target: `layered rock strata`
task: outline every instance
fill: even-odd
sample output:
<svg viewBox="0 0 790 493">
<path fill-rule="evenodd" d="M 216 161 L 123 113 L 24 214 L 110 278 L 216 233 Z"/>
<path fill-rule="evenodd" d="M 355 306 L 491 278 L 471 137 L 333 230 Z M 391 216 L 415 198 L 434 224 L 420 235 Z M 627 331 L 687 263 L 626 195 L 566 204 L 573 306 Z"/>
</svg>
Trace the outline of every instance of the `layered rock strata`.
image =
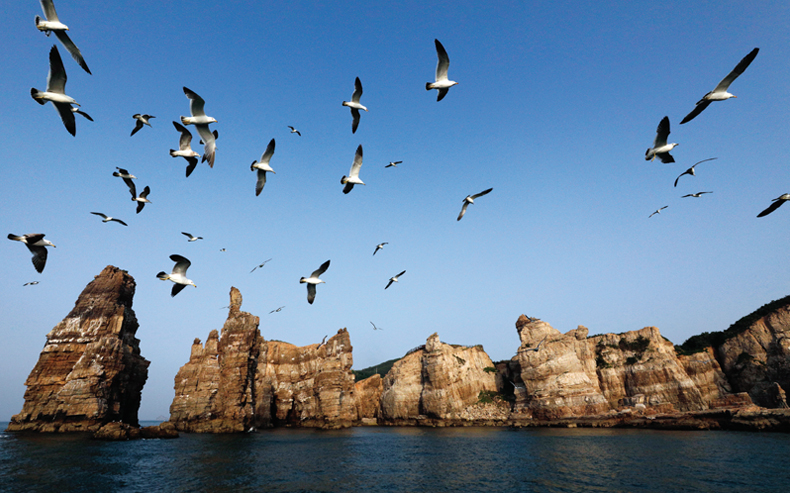
<svg viewBox="0 0 790 493">
<path fill-rule="evenodd" d="M 149 362 L 140 355 L 139 341 L 135 336 L 138 325 L 132 306 L 136 283 L 127 272 L 108 265 L 80 294 L 71 312 L 47 334 L 47 340 L 37 363 L 26 380 L 25 402 L 20 413 L 12 417 L 8 431 L 29 430 L 49 432 L 95 431 L 107 423 L 115 421 L 136 427 L 142 389 L 146 381 Z"/>
</svg>

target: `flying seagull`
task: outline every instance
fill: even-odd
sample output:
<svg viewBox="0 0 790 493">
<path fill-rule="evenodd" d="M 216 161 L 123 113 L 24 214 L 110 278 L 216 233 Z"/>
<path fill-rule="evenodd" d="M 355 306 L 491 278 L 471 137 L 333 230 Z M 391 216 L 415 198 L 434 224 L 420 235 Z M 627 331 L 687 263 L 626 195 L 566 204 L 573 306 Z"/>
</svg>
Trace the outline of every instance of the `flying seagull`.
<svg viewBox="0 0 790 493">
<path fill-rule="evenodd" d="M 45 234 L 27 234 L 20 236 L 9 234 L 7 239 L 24 243 L 33 255 L 32 260 L 34 266 L 37 272 L 43 272 L 46 262 L 48 253 L 45 247 L 50 246 L 55 247 L 55 245 L 48 240 L 44 239 Z"/>
<path fill-rule="evenodd" d="M 363 110 L 367 112 L 367 108 L 359 103 L 360 98 L 363 92 L 362 86 L 359 77 L 356 77 L 355 82 L 355 89 L 352 95 L 350 102 L 344 101 L 342 102 L 342 106 L 350 107 L 353 119 L 352 124 L 352 133 L 355 133 L 359 124 L 360 118 L 359 110 Z"/>
<path fill-rule="evenodd" d="M 271 314 L 276 312 L 280 312 L 285 306 L 281 306 L 276 309 L 269 312 L 269 314 Z"/>
<path fill-rule="evenodd" d="M 63 45 L 75 60 L 87 73 L 91 73 L 80 51 L 65 32 L 70 29 L 66 25 L 60 22 L 52 0 L 39 0 L 46 19 L 42 19 L 38 16 L 35 17 L 36 28 L 49 36 L 50 32 L 54 32 Z"/>
<path fill-rule="evenodd" d="M 469 195 L 463 200 L 463 204 L 462 209 L 457 217 L 457 221 L 460 221 L 465 214 L 468 206 L 474 203 L 474 199 L 486 195 L 494 189 L 490 188 L 477 194 L 473 195 Z"/>
<path fill-rule="evenodd" d="M 30 281 L 32 282 L 27 282 L 23 284 L 23 286 L 34 285 L 40 284 L 39 283 L 39 281 Z"/>
<path fill-rule="evenodd" d="M 538 352 L 540 348 L 540 347 L 547 337 L 548 336 L 544 336 L 544 338 L 537 344 L 535 348 L 525 348 L 524 351 L 529 351 Z"/>
<path fill-rule="evenodd" d="M 649 217 L 649 218 L 653 216 L 653 215 L 660 214 L 660 211 L 664 209 L 668 208 L 668 206 L 663 206 L 665 207 L 662 207 L 653 212 Z"/>
<path fill-rule="evenodd" d="M 253 161 L 250 167 L 251 171 L 257 170 L 257 179 L 255 191 L 257 197 L 260 194 L 266 182 L 266 172 L 277 173 L 270 167 L 269 163 L 275 151 L 275 139 L 271 139 L 266 148 L 259 161 Z"/>
<path fill-rule="evenodd" d="M 272 260 L 271 258 L 264 261 L 264 262 L 254 267 L 250 272 L 250 273 L 254 272 L 257 268 L 261 268 L 265 266 L 265 264 L 271 260 Z"/>
<path fill-rule="evenodd" d="M 657 128 L 656 135 L 653 146 L 652 148 L 648 148 L 645 154 L 645 160 L 651 161 L 658 157 L 662 163 L 672 163 L 676 161 L 674 159 L 669 153 L 673 148 L 680 144 L 674 143 L 667 144 L 667 139 L 670 133 L 670 123 L 668 118 L 666 115 L 660 122 Z"/>
<path fill-rule="evenodd" d="M 210 131 L 208 124 L 218 122 L 215 118 L 205 115 L 204 108 L 205 101 L 198 95 L 184 86 L 183 90 L 190 102 L 190 109 L 191 117 L 187 117 L 181 116 L 181 121 L 183 125 L 187 125 L 194 124 L 204 144 L 204 153 L 202 158 L 202 162 L 208 161 L 209 166 L 213 168 L 215 157 L 217 135 Z"/>
<path fill-rule="evenodd" d="M 192 134 L 183 126 L 177 122 L 173 121 L 173 124 L 176 130 L 180 132 L 179 147 L 178 151 L 171 149 L 169 151 L 171 157 L 184 157 L 188 163 L 186 170 L 186 177 L 189 177 L 192 172 L 195 168 L 198 162 L 199 154 L 191 149 Z"/>
<path fill-rule="evenodd" d="M 698 162 L 693 165 L 688 169 L 677 177 L 674 183 L 675 188 L 676 187 L 679 179 L 682 175 L 688 174 L 692 176 L 695 176 L 695 167 L 699 164 L 703 162 L 709 161 L 717 159 L 717 158 L 713 157 L 715 158 L 709 158 Z"/>
<path fill-rule="evenodd" d="M 195 236 L 191 234 L 186 232 L 182 232 L 182 235 L 184 235 L 188 237 L 188 242 L 192 242 L 203 239 L 203 237 Z"/>
<path fill-rule="evenodd" d="M 119 171 L 113 172 L 113 176 L 122 178 L 127 186 L 133 191 L 133 195 L 136 195 L 136 189 L 133 181 L 131 180 L 136 179 L 136 176 L 130 174 L 127 170 L 117 167 L 115 168 Z"/>
<path fill-rule="evenodd" d="M 68 132 L 74 136 L 76 135 L 76 125 L 72 105 L 80 106 L 73 98 L 65 94 L 65 88 L 67 76 L 57 47 L 54 44 L 50 51 L 49 59 L 50 65 L 47 81 L 47 86 L 46 91 L 40 91 L 31 87 L 31 95 L 35 101 L 42 105 L 49 101 L 55 106 Z"/>
<path fill-rule="evenodd" d="M 697 102 L 695 107 L 681 122 L 682 125 L 693 119 L 698 115 L 713 101 L 722 101 L 736 96 L 728 92 L 728 88 L 735 79 L 742 74 L 758 54 L 760 48 L 754 48 L 750 53 L 746 55 L 726 77 L 720 81 L 716 87 L 705 95 L 701 100 Z"/>
<path fill-rule="evenodd" d="M 137 206 L 136 213 L 140 213 L 146 203 L 152 203 L 146 198 L 150 192 L 149 186 L 146 186 L 142 192 L 137 197 L 136 192 L 136 188 L 133 183 L 131 188 L 130 186 L 130 192 L 132 196 L 132 201 L 137 201 Z"/>
<path fill-rule="evenodd" d="M 149 119 L 155 118 L 155 116 L 144 114 L 136 114 L 132 116 L 136 121 L 135 127 L 132 131 L 130 136 L 132 136 L 136 133 L 143 128 L 143 125 L 147 125 L 150 127 Z"/>
<path fill-rule="evenodd" d="M 104 223 L 108 222 L 113 221 L 117 222 L 125 226 L 128 226 L 125 222 L 119 219 L 108 216 L 102 213 L 96 212 L 91 212 L 91 214 L 97 215 L 102 217 Z"/>
<path fill-rule="evenodd" d="M 292 131 L 289 133 L 295 133 L 300 136 L 302 136 L 301 135 L 300 131 L 291 126 L 288 126 L 288 128 Z"/>
<path fill-rule="evenodd" d="M 767 208 L 757 215 L 757 217 L 763 217 L 771 213 L 782 205 L 786 201 L 790 200 L 790 194 L 784 194 L 772 200 L 773 203 Z"/>
<path fill-rule="evenodd" d="M 370 322 L 372 325 L 375 331 L 376 330 L 383 330 L 383 328 L 377 327 L 371 320 Z"/>
<path fill-rule="evenodd" d="M 388 283 L 385 287 L 386 290 L 393 282 L 398 282 L 400 276 L 402 276 L 406 272 L 405 270 L 394 276 L 390 278 Z"/>
<path fill-rule="evenodd" d="M 172 288 L 171 293 L 171 298 L 176 295 L 188 285 L 192 285 L 197 287 L 192 280 L 186 278 L 186 272 L 191 263 L 188 259 L 180 255 L 175 254 L 170 256 L 171 261 L 176 262 L 170 275 L 161 270 L 156 277 L 159 279 L 164 281 L 169 280 L 175 283 Z"/>
<path fill-rule="evenodd" d="M 681 197 L 681 198 L 692 197 L 698 198 L 703 194 L 714 193 L 711 191 L 702 191 L 704 192 L 700 192 L 689 194 L 682 196 Z"/>
<path fill-rule="evenodd" d="M 442 44 L 435 38 L 435 44 L 438 60 L 435 73 L 435 82 L 426 82 L 426 90 L 436 89 L 438 90 L 437 101 L 441 101 L 447 93 L 450 87 L 458 84 L 458 82 L 448 80 L 448 76 L 447 74 L 450 62 L 448 55 Z"/>
<path fill-rule="evenodd" d="M 402 163 L 402 161 L 397 161 L 393 162 L 388 163 L 390 164 L 385 165 L 385 168 L 392 167 L 397 167 L 397 165 Z"/>
<path fill-rule="evenodd" d="M 347 194 L 353 189 L 354 184 L 366 185 L 359 177 L 360 170 L 363 160 L 363 151 L 361 143 L 356 151 L 354 160 L 350 169 L 348 177 L 344 175 L 341 179 L 341 184 L 345 185 L 342 193 Z"/>
<path fill-rule="evenodd" d="M 328 268 L 330 264 L 330 260 L 325 261 L 319 268 L 312 273 L 309 278 L 301 277 L 300 279 L 300 283 L 307 283 L 307 300 L 309 304 L 312 304 L 315 298 L 316 294 L 316 285 L 321 283 L 325 283 L 325 281 L 319 279 L 319 276 L 325 272 Z"/>
<path fill-rule="evenodd" d="M 378 244 L 375 249 L 373 255 L 373 256 L 381 249 L 383 249 L 384 245 L 388 244 L 388 242 L 383 242 L 379 244 Z"/>
</svg>

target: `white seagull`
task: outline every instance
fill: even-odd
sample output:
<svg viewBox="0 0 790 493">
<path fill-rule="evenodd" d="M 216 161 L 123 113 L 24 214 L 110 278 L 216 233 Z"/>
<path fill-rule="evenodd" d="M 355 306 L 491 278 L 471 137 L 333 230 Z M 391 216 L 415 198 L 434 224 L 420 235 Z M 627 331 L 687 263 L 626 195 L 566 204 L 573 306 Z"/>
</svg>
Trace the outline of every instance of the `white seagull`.
<svg viewBox="0 0 790 493">
<path fill-rule="evenodd" d="M 355 89 L 352 95 L 350 102 L 344 101 L 342 102 L 342 106 L 346 106 L 350 107 L 353 119 L 352 124 L 352 133 L 355 133 L 360 121 L 360 115 L 359 110 L 363 110 L 367 112 L 367 108 L 359 103 L 360 98 L 363 92 L 362 85 L 358 76 L 355 81 Z"/>
<path fill-rule="evenodd" d="M 271 260 L 272 260 L 271 258 L 264 261 L 264 262 L 254 267 L 250 272 L 250 273 L 254 272 L 257 268 L 261 268 L 265 266 L 265 264 Z"/>
<path fill-rule="evenodd" d="M 204 153 L 202 159 L 203 162 L 207 161 L 209 166 L 213 168 L 215 158 L 216 144 L 215 140 L 217 136 L 209 130 L 209 124 L 218 122 L 215 118 L 205 115 L 204 108 L 205 101 L 198 95 L 184 86 L 183 90 L 190 102 L 190 109 L 191 117 L 187 117 L 181 116 L 181 122 L 185 125 L 194 124 L 204 144 Z"/>
<path fill-rule="evenodd" d="M 27 282 L 23 284 L 23 286 L 34 285 L 40 284 L 39 283 L 39 281 L 30 281 L 32 282 Z"/>
<path fill-rule="evenodd" d="M 645 160 L 651 161 L 658 157 L 662 163 L 672 163 L 676 161 L 674 159 L 669 153 L 673 148 L 680 144 L 674 143 L 667 144 L 667 139 L 670 133 L 670 124 L 669 119 L 666 115 L 660 122 L 657 128 L 656 135 L 653 146 L 652 148 L 648 148 L 645 154 Z"/>
<path fill-rule="evenodd" d="M 676 187 L 679 179 L 681 177 L 684 175 L 688 174 L 692 176 L 695 176 L 695 167 L 699 164 L 703 162 L 709 161 L 717 159 L 717 158 L 713 157 L 715 158 L 710 158 L 697 162 L 684 172 L 679 175 L 676 179 L 674 183 L 675 188 Z"/>
<path fill-rule="evenodd" d="M 735 79 L 742 74 L 758 54 L 760 48 L 754 48 L 750 53 L 746 55 L 726 77 L 720 81 L 716 87 L 705 95 L 701 100 L 697 102 L 695 107 L 681 122 L 682 125 L 693 119 L 698 115 L 713 101 L 722 101 L 736 96 L 728 92 L 728 88 Z"/>
<path fill-rule="evenodd" d="M 195 236 L 191 234 L 186 232 L 182 232 L 182 235 L 184 235 L 188 237 L 188 242 L 192 242 L 203 239 L 203 237 Z"/>
<path fill-rule="evenodd" d="M 653 212 L 649 217 L 649 218 L 653 216 L 653 215 L 660 214 L 661 210 L 668 208 L 668 206 L 663 206 L 665 207 L 662 207 Z"/>
<path fill-rule="evenodd" d="M 277 173 L 270 167 L 269 163 L 275 151 L 275 139 L 271 139 L 265 151 L 262 155 L 259 162 L 253 161 L 250 167 L 251 171 L 257 170 L 257 179 L 255 191 L 257 197 L 261 192 L 266 182 L 266 172 Z"/>
<path fill-rule="evenodd" d="M 435 44 L 438 60 L 435 73 L 435 82 L 430 82 L 426 83 L 426 90 L 438 89 L 437 102 L 442 100 L 447 93 L 450 87 L 458 84 L 458 82 L 449 80 L 447 74 L 450 62 L 446 51 L 438 39 L 435 39 Z"/>
<path fill-rule="evenodd" d="M 462 209 L 457 217 L 457 221 L 460 221 L 465 214 L 468 206 L 474 203 L 474 199 L 486 195 L 494 189 L 490 188 L 477 194 L 473 195 L 469 195 L 463 200 L 463 204 Z"/>
<path fill-rule="evenodd" d="M 398 282 L 400 276 L 402 276 L 406 272 L 405 270 L 394 276 L 390 278 L 388 283 L 385 287 L 386 290 L 393 282 Z"/>
<path fill-rule="evenodd" d="M 33 255 L 32 260 L 34 266 L 37 272 L 43 272 L 46 262 L 48 253 L 45 247 L 50 246 L 55 247 L 55 245 L 48 240 L 44 239 L 45 234 L 27 234 L 20 236 L 9 234 L 7 239 L 24 243 Z"/>
<path fill-rule="evenodd" d="M 276 313 L 276 312 L 280 312 L 285 306 L 281 306 L 276 309 L 269 312 L 269 314 Z"/>
<path fill-rule="evenodd" d="M 385 168 L 392 167 L 397 167 L 397 165 L 402 163 L 402 161 L 397 161 L 393 162 L 388 163 L 390 164 L 385 165 Z"/>
<path fill-rule="evenodd" d="M 375 249 L 373 255 L 373 256 L 381 249 L 383 249 L 384 245 L 388 244 L 388 242 L 383 242 L 379 244 L 378 244 Z"/>
<path fill-rule="evenodd" d="M 354 160 L 350 169 L 348 177 L 344 175 L 341 179 L 341 184 L 345 185 L 342 193 L 347 194 L 353 189 L 354 184 L 366 185 L 359 177 L 360 170 L 363 160 L 363 151 L 361 143 L 356 151 Z"/>
<path fill-rule="evenodd" d="M 374 330 L 383 330 L 383 328 L 377 327 L 371 320 L 370 322 L 372 326 L 373 326 Z"/>
<path fill-rule="evenodd" d="M 35 101 L 42 105 L 49 101 L 55 106 L 68 132 L 74 136 L 76 135 L 76 125 L 72 105 L 80 106 L 73 98 L 65 94 L 65 88 L 67 77 L 62 61 L 56 46 L 54 44 L 50 51 L 49 59 L 50 65 L 47 81 L 47 86 L 46 91 L 40 91 L 31 87 L 31 95 Z"/>
<path fill-rule="evenodd" d="M 186 287 L 186 285 L 190 285 L 197 287 L 192 280 L 186 278 L 186 272 L 191 263 L 188 259 L 180 255 L 174 254 L 169 257 L 172 261 L 176 262 L 172 270 L 171 274 L 161 271 L 157 274 L 157 278 L 164 281 L 169 280 L 175 283 L 171 291 L 171 297 L 173 297 Z"/>
<path fill-rule="evenodd" d="M 681 198 L 692 197 L 698 198 L 703 194 L 714 193 L 711 191 L 703 191 L 701 192 L 700 192 L 689 194 L 682 196 L 681 197 Z"/>
<path fill-rule="evenodd" d="M 300 136 L 302 136 L 301 135 L 300 131 L 291 126 L 288 126 L 288 128 L 292 131 L 289 133 L 295 133 Z"/>
<path fill-rule="evenodd" d="M 106 223 L 107 222 L 114 221 L 119 223 L 125 226 L 128 226 L 125 222 L 119 219 L 108 216 L 102 213 L 96 212 L 91 212 L 91 214 L 97 215 L 103 218 L 102 222 Z"/>
<path fill-rule="evenodd" d="M 176 130 L 180 132 L 181 135 L 179 141 L 179 150 L 170 149 L 169 152 L 172 157 L 184 157 L 188 163 L 186 170 L 186 177 L 189 177 L 192 172 L 195 168 L 198 162 L 197 158 L 201 155 L 191 149 L 191 145 L 192 135 L 190 131 L 177 122 L 173 121 L 173 124 Z"/>
<path fill-rule="evenodd" d="M 58 38 L 73 58 L 87 73 L 91 73 L 80 51 L 65 32 L 70 29 L 66 25 L 60 22 L 52 0 L 39 0 L 46 19 L 41 19 L 39 15 L 35 17 L 36 28 L 49 36 L 50 32 L 54 32 Z"/>
<path fill-rule="evenodd" d="M 135 127 L 132 131 L 130 136 L 132 136 L 136 133 L 143 128 L 143 125 L 147 125 L 151 127 L 149 119 L 155 118 L 155 116 L 144 114 L 136 114 L 132 116 L 136 121 Z"/>
<path fill-rule="evenodd" d="M 328 268 L 330 264 L 330 260 L 325 261 L 319 268 L 312 273 L 309 278 L 301 277 L 300 279 L 300 283 L 307 283 L 307 300 L 309 304 L 312 304 L 315 298 L 316 294 L 316 285 L 322 283 L 326 282 L 320 279 L 319 280 L 319 276 L 325 272 Z"/>
<path fill-rule="evenodd" d="M 757 217 L 763 217 L 771 213 L 782 205 L 786 201 L 790 200 L 790 194 L 786 193 L 772 200 L 773 203 L 767 208 L 757 215 Z"/>
<path fill-rule="evenodd" d="M 136 192 L 136 188 L 133 182 L 130 187 L 130 192 L 132 196 L 131 200 L 137 202 L 137 206 L 136 213 L 140 213 L 146 203 L 152 203 L 146 198 L 150 192 L 149 186 L 146 186 L 142 192 L 137 196 Z"/>
</svg>

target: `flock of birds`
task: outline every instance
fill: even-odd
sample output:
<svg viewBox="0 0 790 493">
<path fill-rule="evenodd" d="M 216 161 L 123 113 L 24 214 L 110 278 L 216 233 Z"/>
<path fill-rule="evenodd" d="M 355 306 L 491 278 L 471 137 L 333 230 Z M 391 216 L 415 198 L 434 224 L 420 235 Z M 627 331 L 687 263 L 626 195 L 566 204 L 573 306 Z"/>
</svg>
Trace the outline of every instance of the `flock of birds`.
<svg viewBox="0 0 790 493">
<path fill-rule="evenodd" d="M 218 121 L 205 113 L 205 100 L 192 90 L 182 87 L 189 102 L 190 116 L 180 116 L 180 122 L 173 121 L 173 126 L 180 135 L 178 150 L 170 149 L 170 157 L 182 157 L 187 161 L 186 178 L 195 170 L 199 158 L 213 168 L 216 155 L 218 132 L 208 126 Z M 94 121 L 88 114 L 81 111 L 80 104 L 66 93 L 67 75 L 57 46 L 53 45 L 49 53 L 49 68 L 46 90 L 31 89 L 31 97 L 41 105 L 51 102 L 58 112 L 66 129 L 72 136 L 76 136 L 75 114 L 79 114 L 89 120 Z M 35 16 L 36 28 L 47 35 L 54 33 L 73 58 L 87 73 L 91 74 L 81 52 L 66 33 L 70 29 L 59 20 L 52 0 L 39 0 L 46 19 Z M 458 83 L 447 78 L 450 61 L 447 52 L 439 40 L 435 40 L 437 59 L 434 81 L 426 83 L 426 90 L 437 90 L 437 102 L 445 98 L 450 88 Z M 187 277 L 187 271 L 191 263 L 185 256 L 174 254 L 169 257 L 175 264 L 169 274 L 164 271 L 159 272 L 156 277 L 161 280 L 174 282 L 170 296 L 175 296 L 189 285 L 196 287 L 195 283 Z M 20 236 L 9 234 L 8 238 L 25 244 L 32 254 L 32 260 L 35 268 L 39 273 L 43 272 L 47 258 L 47 246 L 56 246 L 44 238 L 45 234 L 28 234 Z M 256 196 L 260 195 L 266 183 L 267 173 L 276 174 L 270 163 L 275 151 L 275 139 L 271 139 L 260 159 L 251 163 L 250 169 L 257 172 L 255 191 Z M 127 169 L 117 168 L 113 176 L 122 178 L 129 190 L 138 214 L 151 202 L 148 197 L 152 190 L 147 186 L 138 194 L 134 176 Z M 352 116 L 352 135 L 356 132 L 360 122 L 360 111 L 369 111 L 360 101 L 363 93 L 362 83 L 357 76 L 350 101 L 343 101 L 341 105 L 349 108 Z M 344 194 L 350 193 L 355 185 L 366 185 L 359 176 L 363 161 L 363 147 L 358 145 L 349 173 L 341 178 Z M 329 267 L 331 261 L 327 260 L 308 277 L 302 277 L 299 282 L 307 285 L 307 300 L 311 305 L 315 299 L 317 285 L 326 282 L 319 278 Z M 139 113 L 132 115 L 135 125 L 131 132 L 132 137 L 146 126 L 150 127 L 154 115 Z M 491 192 L 491 188 L 484 191 L 464 198 L 457 220 L 461 220 L 474 200 Z M 204 147 L 202 156 L 191 148 L 192 134 L 186 127 L 193 124 Z M 90 213 L 101 217 L 103 222 L 116 222 L 124 226 L 129 225 L 122 220 L 97 211 Z M 405 274 L 405 270 L 388 279 L 385 290 Z M 181 232 L 192 242 L 203 238 L 186 232 Z M 290 133 L 294 133 L 301 137 L 301 131 L 289 125 Z M 384 167 L 396 167 L 403 161 L 392 161 Z M 376 246 L 373 256 L 388 243 L 383 242 Z M 268 260 L 253 268 L 251 272 L 265 265 Z M 283 306 L 269 313 L 279 312 Z M 25 285 L 38 284 L 34 282 Z"/>
</svg>

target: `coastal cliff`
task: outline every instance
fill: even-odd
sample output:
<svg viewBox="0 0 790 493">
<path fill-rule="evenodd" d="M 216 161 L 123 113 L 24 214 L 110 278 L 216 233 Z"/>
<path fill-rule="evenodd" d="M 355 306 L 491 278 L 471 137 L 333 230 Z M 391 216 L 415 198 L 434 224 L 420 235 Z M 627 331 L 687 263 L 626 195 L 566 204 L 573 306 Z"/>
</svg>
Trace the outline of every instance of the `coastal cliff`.
<svg viewBox="0 0 790 493">
<path fill-rule="evenodd" d="M 108 265 L 80 294 L 71 312 L 47 334 L 47 340 L 37 363 L 26 380 L 25 400 L 22 411 L 12 417 L 8 431 L 27 430 L 49 432 L 96 431 L 106 423 L 119 422 L 134 427 L 138 426 L 138 413 L 142 389 L 146 381 L 149 363 L 140 353 L 139 341 L 135 336 L 138 324 L 132 305 L 136 284 L 134 280 L 127 272 Z"/>
</svg>

